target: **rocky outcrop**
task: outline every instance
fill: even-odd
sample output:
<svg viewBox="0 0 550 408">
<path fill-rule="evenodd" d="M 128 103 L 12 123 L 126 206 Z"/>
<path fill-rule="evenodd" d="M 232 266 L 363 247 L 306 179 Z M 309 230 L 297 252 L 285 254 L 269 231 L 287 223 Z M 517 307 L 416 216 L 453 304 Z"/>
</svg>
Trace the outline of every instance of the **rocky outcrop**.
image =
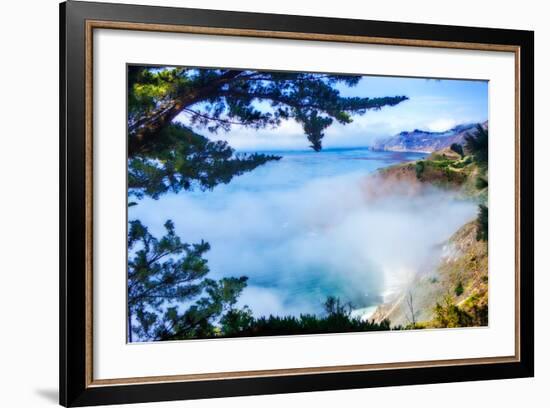
<svg viewBox="0 0 550 408">
<path fill-rule="evenodd" d="M 471 316 L 474 325 L 487 325 L 488 289 L 488 251 L 486 242 L 477 240 L 476 235 L 477 230 L 475 220 L 464 225 L 438 249 L 439 257 L 433 265 L 427 265 L 425 269 L 419 271 L 413 280 L 384 304 L 379 306 L 375 313 L 370 318 L 376 322 L 380 322 L 386 319 L 391 321 L 392 326 L 408 326 L 414 322 L 420 327 L 437 327 L 438 323 L 435 318 L 436 305 L 444 305 L 448 302 L 459 307 Z"/>
</svg>

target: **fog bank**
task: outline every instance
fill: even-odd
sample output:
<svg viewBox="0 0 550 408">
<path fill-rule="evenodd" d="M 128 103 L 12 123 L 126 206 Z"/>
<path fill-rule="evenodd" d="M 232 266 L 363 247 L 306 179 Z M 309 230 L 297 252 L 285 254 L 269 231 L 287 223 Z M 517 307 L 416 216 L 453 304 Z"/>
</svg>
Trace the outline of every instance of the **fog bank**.
<svg viewBox="0 0 550 408">
<path fill-rule="evenodd" d="M 210 277 L 249 276 L 249 284 L 238 301 L 242 305 L 248 305 L 256 316 L 310 313 L 322 313 L 322 302 L 330 295 L 352 302 L 357 309 L 379 304 L 384 296 L 398 287 L 434 256 L 437 246 L 445 241 L 462 225 L 476 216 L 475 203 L 457 200 L 451 193 L 433 189 L 415 195 L 403 194 L 396 188 L 375 197 L 365 194 L 365 179 L 374 168 L 387 165 L 387 161 L 380 161 L 377 166 L 351 167 L 343 171 L 334 171 L 332 175 L 311 170 L 306 174 L 292 160 L 285 157 L 281 162 L 269 164 L 211 192 L 182 193 L 163 197 L 158 201 L 146 199 L 130 209 L 130 219 L 139 218 L 157 235 L 162 234 L 162 223 L 169 218 L 174 221 L 178 233 L 185 242 L 209 241 L 212 249 L 206 255 L 211 269 Z M 349 158 L 331 161 L 333 168 L 341 168 Z M 382 183 L 377 177 L 368 183 Z"/>
</svg>

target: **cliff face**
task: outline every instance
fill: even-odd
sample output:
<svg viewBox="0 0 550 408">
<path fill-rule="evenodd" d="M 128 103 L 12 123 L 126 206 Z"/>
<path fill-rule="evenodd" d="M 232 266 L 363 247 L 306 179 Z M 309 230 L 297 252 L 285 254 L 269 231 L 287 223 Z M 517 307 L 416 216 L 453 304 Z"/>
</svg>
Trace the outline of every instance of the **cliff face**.
<svg viewBox="0 0 550 408">
<path fill-rule="evenodd" d="M 392 326 L 401 326 L 411 328 L 482 326 L 488 324 L 488 242 L 477 239 L 478 225 L 475 219 L 460 227 L 447 241 L 441 243 L 434 251 L 435 256 L 404 285 L 402 289 L 382 304 L 370 318 L 377 322 L 389 319 Z M 480 169 L 468 156 L 464 158 L 447 148 L 433 153 L 424 160 L 397 165 L 381 170 L 377 176 L 381 184 L 390 186 L 400 183 L 406 185 L 410 194 L 422 194 L 425 188 L 429 188 L 434 186 L 455 191 L 459 197 L 482 202 L 486 200 L 487 189 L 479 189 L 476 184 Z"/>
<path fill-rule="evenodd" d="M 418 328 L 431 327 L 450 327 L 440 321 L 447 311 L 443 309 L 452 306 L 457 307 L 468 316 L 469 324 L 473 326 L 487 325 L 488 305 L 488 258 L 487 243 L 476 239 L 477 230 L 476 224 L 473 220 L 460 228 L 457 232 L 438 248 L 439 256 L 434 265 L 430 265 L 424 270 L 420 271 L 408 285 L 385 304 L 380 306 L 371 318 L 378 323 L 388 318 L 393 326 L 409 326 L 414 322 Z M 438 312 L 438 304 L 442 309 Z"/>
<path fill-rule="evenodd" d="M 453 143 L 463 144 L 465 135 L 475 130 L 476 124 L 463 124 L 455 127 L 444 132 L 432 132 L 416 129 L 412 131 L 404 131 L 389 138 L 377 141 L 373 146 L 373 150 L 392 151 L 401 151 L 422 152 L 429 153 L 449 147 Z M 482 125 L 487 128 L 487 121 Z"/>
</svg>

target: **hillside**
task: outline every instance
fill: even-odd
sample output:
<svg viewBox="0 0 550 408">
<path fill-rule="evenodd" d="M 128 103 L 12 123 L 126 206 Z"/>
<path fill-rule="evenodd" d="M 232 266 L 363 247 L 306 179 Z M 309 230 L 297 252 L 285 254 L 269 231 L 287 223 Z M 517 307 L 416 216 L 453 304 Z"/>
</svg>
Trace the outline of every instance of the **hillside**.
<svg viewBox="0 0 550 408">
<path fill-rule="evenodd" d="M 410 131 L 405 131 L 386 139 L 382 139 L 376 142 L 372 147 L 374 150 L 389 151 L 403 151 L 431 153 L 448 147 L 454 143 L 463 144 L 465 135 L 475 130 L 476 124 L 463 124 L 452 128 L 444 132 L 433 132 L 417 129 Z M 487 121 L 482 125 L 487 128 Z"/>
<path fill-rule="evenodd" d="M 478 220 L 473 219 L 455 232 L 451 237 L 436 248 L 436 257 L 425 265 L 401 290 L 379 307 L 370 318 L 378 323 L 388 318 L 393 326 L 413 327 L 418 328 L 472 326 L 487 325 L 488 315 L 488 246 L 486 241 L 478 240 Z M 423 160 L 401 164 L 380 170 L 377 176 L 384 183 L 391 185 L 398 183 L 407 185 L 411 194 L 421 194 L 423 190 L 434 186 L 453 191 L 461 198 L 474 200 L 480 203 L 487 202 L 487 186 L 480 185 L 479 177 L 482 172 L 471 156 L 462 157 L 450 149 L 446 148 L 430 155 Z"/>
<path fill-rule="evenodd" d="M 383 180 L 383 183 L 390 184 L 393 182 L 399 182 L 417 190 L 426 187 L 434 186 L 446 189 L 454 190 L 469 197 L 482 197 L 487 191 L 478 189 L 476 185 L 478 177 L 480 173 L 479 167 L 474 163 L 471 156 L 466 156 L 463 158 L 458 154 L 448 148 L 446 148 L 428 155 L 425 159 L 412 162 L 403 163 L 381 169 L 378 173 L 376 177 Z"/>
<path fill-rule="evenodd" d="M 414 310 L 416 328 L 441 327 L 456 327 L 466 325 L 487 325 L 488 315 L 488 259 L 487 242 L 476 240 L 477 228 L 474 220 L 463 226 L 439 248 L 440 257 L 434 265 L 419 272 L 406 288 L 385 304 L 380 306 L 371 318 L 377 323 L 390 319 L 392 326 L 409 326 L 413 320 L 411 310 Z M 459 319 L 453 323 L 452 318 Z"/>
</svg>

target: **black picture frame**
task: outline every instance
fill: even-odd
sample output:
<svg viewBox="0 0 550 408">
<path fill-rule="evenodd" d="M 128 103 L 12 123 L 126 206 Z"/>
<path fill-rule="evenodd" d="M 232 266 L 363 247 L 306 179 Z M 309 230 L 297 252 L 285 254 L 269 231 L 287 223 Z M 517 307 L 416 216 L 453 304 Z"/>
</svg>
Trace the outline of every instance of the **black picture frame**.
<svg viewBox="0 0 550 408">
<path fill-rule="evenodd" d="M 534 376 L 534 33 L 530 31 L 374 21 L 159 7 L 68 1 L 60 5 L 60 386 L 60 403 L 65 406 L 79 406 L 284 393 L 420 384 L 528 377 Z M 516 264 L 520 271 L 518 280 L 519 296 L 519 361 L 485 364 L 447 364 L 378 370 L 335 372 L 223 379 L 95 386 L 89 382 L 87 355 L 87 309 L 91 300 L 87 289 L 85 267 L 87 260 L 86 209 L 88 197 L 86 189 L 86 97 L 86 22 L 91 20 L 118 22 L 203 27 L 344 36 L 366 36 L 371 38 L 400 39 L 419 41 L 453 42 L 517 47 L 520 67 L 519 76 L 518 128 L 522 142 L 517 152 L 516 163 L 520 170 L 519 189 L 516 193 L 522 203 L 518 221 L 521 252 Z"/>
</svg>

